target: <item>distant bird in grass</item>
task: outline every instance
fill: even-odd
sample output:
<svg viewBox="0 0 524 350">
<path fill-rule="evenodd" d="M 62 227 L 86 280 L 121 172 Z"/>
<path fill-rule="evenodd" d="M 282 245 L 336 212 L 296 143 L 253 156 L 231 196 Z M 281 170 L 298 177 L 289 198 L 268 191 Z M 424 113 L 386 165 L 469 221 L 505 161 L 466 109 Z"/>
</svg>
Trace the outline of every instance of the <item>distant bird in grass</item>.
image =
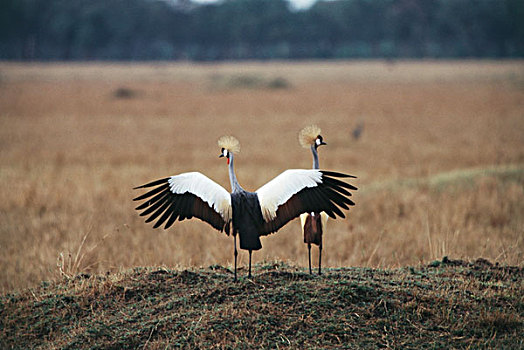
<svg viewBox="0 0 524 350">
<path fill-rule="evenodd" d="M 319 247 L 318 272 L 321 275 L 322 242 L 322 236 L 325 231 L 328 218 L 328 215 L 324 212 L 307 212 L 300 215 L 301 224 L 304 240 L 308 248 L 309 271 L 312 275 L 311 254 L 311 245 L 314 244 Z M 299 143 L 305 148 L 310 148 L 313 156 L 313 169 L 319 169 L 318 148 L 322 145 L 326 145 L 321 134 L 321 130 L 317 125 L 312 125 L 306 127 L 299 132 Z"/>
<path fill-rule="evenodd" d="M 347 209 L 354 203 L 348 198 L 355 187 L 339 179 L 353 176 L 334 172 L 311 169 L 293 169 L 285 171 L 264 185 L 255 192 L 249 192 L 243 189 L 238 182 L 234 170 L 234 154 L 239 153 L 240 147 L 238 140 L 230 136 L 224 136 L 217 141 L 221 151 L 220 157 L 225 157 L 227 161 L 232 192 L 230 193 L 218 184 L 199 172 L 189 172 L 160 179 L 135 188 L 135 189 L 154 188 L 133 199 L 137 201 L 145 201 L 135 209 L 142 211 L 140 216 L 148 216 L 146 223 L 156 220 L 154 228 L 165 224 L 164 229 L 169 228 L 177 219 L 180 221 L 194 217 L 198 218 L 209 224 L 214 228 L 229 235 L 231 223 L 234 242 L 234 251 L 235 281 L 237 277 L 237 253 L 236 237 L 238 233 L 240 240 L 240 248 L 249 251 L 249 277 L 251 277 L 251 259 L 252 251 L 262 249 L 260 237 L 277 231 L 291 220 L 306 212 L 324 212 L 332 218 L 345 217 L 341 209 Z"/>
<path fill-rule="evenodd" d="M 352 135 L 354 140 L 358 140 L 361 136 L 364 128 L 364 124 L 361 120 L 353 129 L 352 131 Z"/>
</svg>

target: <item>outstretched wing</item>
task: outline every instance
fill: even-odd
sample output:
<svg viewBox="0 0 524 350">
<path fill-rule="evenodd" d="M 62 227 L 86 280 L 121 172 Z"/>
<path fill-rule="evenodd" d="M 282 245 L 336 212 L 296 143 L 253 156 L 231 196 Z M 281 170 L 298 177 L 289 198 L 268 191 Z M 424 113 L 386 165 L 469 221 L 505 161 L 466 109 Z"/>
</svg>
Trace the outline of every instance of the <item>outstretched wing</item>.
<svg viewBox="0 0 524 350">
<path fill-rule="evenodd" d="M 325 212 L 329 217 L 334 218 L 338 216 L 344 218 L 345 216 L 341 209 L 347 209 L 355 204 L 349 197 L 353 194 L 349 191 L 358 189 L 354 186 L 338 178 L 356 178 L 353 176 L 340 173 L 310 169 L 294 169 L 285 171 L 263 186 L 256 191 L 259 199 L 263 217 L 265 222 L 260 234 L 265 235 L 275 232 L 291 220 L 303 213 L 317 212 Z"/>
<path fill-rule="evenodd" d="M 138 201 L 143 200 L 145 201 L 135 209 L 141 211 L 140 216 L 149 216 L 146 220 L 146 224 L 158 219 L 152 228 L 156 228 L 165 223 L 164 229 L 169 228 L 177 219 L 180 221 L 194 217 L 198 218 L 206 222 L 219 231 L 225 231 L 229 235 L 229 224 L 232 216 L 231 195 L 223 187 L 199 172 L 189 172 L 154 181 L 135 188 L 136 189 L 156 187 L 132 200 Z"/>
</svg>

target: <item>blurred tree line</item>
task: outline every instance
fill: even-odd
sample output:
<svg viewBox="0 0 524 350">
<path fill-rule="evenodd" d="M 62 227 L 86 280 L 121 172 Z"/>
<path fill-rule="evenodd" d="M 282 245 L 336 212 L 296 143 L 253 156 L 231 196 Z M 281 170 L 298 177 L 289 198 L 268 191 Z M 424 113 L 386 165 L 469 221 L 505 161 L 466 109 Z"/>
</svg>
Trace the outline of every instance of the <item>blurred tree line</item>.
<svg viewBox="0 0 524 350">
<path fill-rule="evenodd" d="M 187 0 L 1 0 L 0 5 L 0 59 L 19 60 L 210 60 L 237 59 L 384 58 L 401 58 L 524 57 L 524 0 L 347 0 L 319 1 L 307 10 L 293 10 L 287 0 L 225 0 L 212 4 L 197 4 Z"/>
</svg>

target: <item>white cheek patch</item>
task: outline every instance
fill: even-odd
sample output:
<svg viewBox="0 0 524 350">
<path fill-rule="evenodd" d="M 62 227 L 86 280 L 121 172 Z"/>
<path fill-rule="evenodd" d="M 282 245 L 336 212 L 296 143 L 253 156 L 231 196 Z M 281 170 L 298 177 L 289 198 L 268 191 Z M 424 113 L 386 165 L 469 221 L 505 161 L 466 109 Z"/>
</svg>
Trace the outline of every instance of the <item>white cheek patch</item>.
<svg viewBox="0 0 524 350">
<path fill-rule="evenodd" d="M 228 153 L 228 152 L 225 148 L 223 151 L 223 156 L 226 157 L 227 157 Z"/>
<path fill-rule="evenodd" d="M 315 141 L 316 145 L 319 146 L 321 145 L 321 142 L 319 138 L 318 137 Z"/>
</svg>

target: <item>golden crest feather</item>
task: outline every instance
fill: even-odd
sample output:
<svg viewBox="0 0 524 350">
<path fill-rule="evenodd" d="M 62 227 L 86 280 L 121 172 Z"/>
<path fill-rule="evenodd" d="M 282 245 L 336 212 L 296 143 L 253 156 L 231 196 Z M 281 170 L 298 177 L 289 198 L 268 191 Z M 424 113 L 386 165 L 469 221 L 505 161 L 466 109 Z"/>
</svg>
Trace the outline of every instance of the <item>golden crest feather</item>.
<svg viewBox="0 0 524 350">
<path fill-rule="evenodd" d="M 238 140 L 235 137 L 231 136 L 222 136 L 218 141 L 219 148 L 220 147 L 226 149 L 231 152 L 235 153 L 239 153 L 240 151 L 240 144 Z"/>
<path fill-rule="evenodd" d="M 321 131 L 321 130 L 318 126 L 314 125 L 309 125 L 300 131 L 299 136 L 299 141 L 303 148 L 308 148 L 315 143 L 316 138 L 320 135 Z"/>
</svg>

